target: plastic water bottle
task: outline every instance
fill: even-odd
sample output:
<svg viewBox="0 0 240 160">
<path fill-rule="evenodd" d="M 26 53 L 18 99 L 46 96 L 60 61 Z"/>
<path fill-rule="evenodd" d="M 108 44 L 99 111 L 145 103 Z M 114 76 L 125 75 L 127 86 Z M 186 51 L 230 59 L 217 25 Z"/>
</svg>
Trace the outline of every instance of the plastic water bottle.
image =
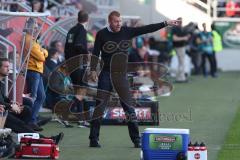
<svg viewBox="0 0 240 160">
<path fill-rule="evenodd" d="M 199 151 L 200 149 L 200 144 L 199 146 L 198 142 L 195 142 L 194 147 L 194 151 Z"/>
<path fill-rule="evenodd" d="M 191 142 L 190 140 L 190 143 L 188 145 L 188 151 L 193 151 L 194 150 L 194 146 Z"/>
<path fill-rule="evenodd" d="M 201 141 L 200 148 L 199 147 L 200 151 L 204 151 L 208 149 L 207 148 L 206 145 L 202 142 Z"/>
</svg>

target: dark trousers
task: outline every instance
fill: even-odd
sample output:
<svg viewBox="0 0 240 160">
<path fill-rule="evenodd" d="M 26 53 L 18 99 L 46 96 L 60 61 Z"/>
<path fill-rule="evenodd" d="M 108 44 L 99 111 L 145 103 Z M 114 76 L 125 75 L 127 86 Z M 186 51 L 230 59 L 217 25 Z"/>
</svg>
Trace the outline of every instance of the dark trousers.
<svg viewBox="0 0 240 160">
<path fill-rule="evenodd" d="M 203 75 L 206 76 L 208 75 L 206 68 L 206 59 L 208 59 L 210 63 L 210 72 L 213 77 L 216 73 L 216 66 L 214 60 L 214 56 L 213 54 L 203 53 L 202 56 L 202 63 Z"/>
<path fill-rule="evenodd" d="M 17 115 L 10 112 L 7 116 L 6 123 L 5 122 L 5 127 L 8 128 L 13 129 L 11 130 L 15 133 L 38 133 L 31 128 L 23 121 L 16 116 Z M 39 134 L 40 138 L 48 138 L 44 136 L 40 134 Z"/>
<path fill-rule="evenodd" d="M 71 107 L 71 111 L 75 113 L 81 112 L 83 116 L 84 117 L 79 117 L 81 121 L 82 120 L 89 120 L 90 118 L 89 106 L 86 103 L 84 99 L 82 100 L 81 101 L 76 98 L 73 98 L 73 103 Z M 79 87 L 84 87 L 88 86 L 87 82 L 84 79 L 86 68 L 87 67 L 83 67 L 78 69 L 77 69 L 73 72 L 72 72 L 70 76 L 73 84 L 76 85 L 81 86 Z"/>
<path fill-rule="evenodd" d="M 217 61 L 216 54 L 217 53 L 213 52 L 213 62 L 215 73 L 217 73 Z"/>
<path fill-rule="evenodd" d="M 27 86 L 28 90 L 28 92 L 33 100 L 32 113 L 32 123 L 37 123 L 37 120 L 38 114 L 44 102 L 46 97 L 43 82 L 42 75 L 39 73 L 35 71 L 28 70 L 27 72 L 26 81 Z"/>
<path fill-rule="evenodd" d="M 90 111 L 90 107 L 87 102 L 87 101 L 83 99 L 82 101 L 81 99 L 81 101 L 74 97 L 73 100 L 72 98 L 73 103 L 71 103 L 70 111 L 74 113 L 81 113 L 79 117 L 78 117 L 80 121 L 89 121 L 90 119 L 90 114 L 89 109 Z"/>
<path fill-rule="evenodd" d="M 16 114 L 12 112 L 10 112 L 8 113 L 5 125 L 6 128 L 9 128 L 13 130 L 13 132 L 18 133 L 35 133 L 35 131 L 31 128 L 28 126 L 28 124 L 31 119 L 31 110 L 27 107 L 25 105 L 23 112 L 22 110 L 21 114 Z"/>
<path fill-rule="evenodd" d="M 29 124 L 31 121 L 31 117 L 32 113 L 31 108 L 27 107 L 29 106 L 24 106 L 23 110 L 20 114 L 10 113 L 12 114 L 21 120 L 26 124 Z"/>
<path fill-rule="evenodd" d="M 110 97 L 110 93 L 114 87 L 120 98 L 120 101 L 125 113 L 127 120 L 128 128 L 130 137 L 133 143 L 136 142 L 140 141 L 139 132 L 136 114 L 134 109 L 131 104 L 132 104 L 131 94 L 130 93 L 129 88 L 129 84 L 127 78 L 126 73 L 121 74 L 121 73 L 111 74 L 107 71 L 102 71 L 99 77 L 98 83 L 97 100 L 96 105 L 91 122 L 90 132 L 89 139 L 94 141 L 98 141 L 99 140 L 100 128 L 101 123 L 105 108 L 107 105 Z"/>
<path fill-rule="evenodd" d="M 190 56 L 188 57 L 191 57 L 191 61 L 194 67 L 194 71 L 193 74 L 197 74 L 196 75 L 202 72 L 201 71 L 200 68 L 201 70 L 201 55 L 197 50 L 193 50 L 193 49 L 189 51 L 186 53 Z"/>
</svg>

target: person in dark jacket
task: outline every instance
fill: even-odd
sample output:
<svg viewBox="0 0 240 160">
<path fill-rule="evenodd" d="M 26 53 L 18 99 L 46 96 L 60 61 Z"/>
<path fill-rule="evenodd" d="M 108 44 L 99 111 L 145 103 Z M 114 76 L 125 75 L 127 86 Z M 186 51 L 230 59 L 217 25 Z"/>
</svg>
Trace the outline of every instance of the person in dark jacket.
<svg viewBox="0 0 240 160">
<path fill-rule="evenodd" d="M 16 116 L 17 117 L 23 121 L 27 124 L 30 123 L 31 117 L 31 109 L 26 106 L 20 106 L 20 105 L 16 103 L 17 104 L 12 103 L 11 101 L 4 93 L 5 84 L 4 84 L 3 80 L 7 75 L 8 77 L 9 69 L 9 62 L 7 58 L 0 58 L 0 104 L 4 106 L 5 110 L 9 110 L 12 111 L 8 114 Z"/>
<path fill-rule="evenodd" d="M 12 103 L 10 99 L 4 95 L 4 84 L 2 81 L 9 73 L 9 65 L 10 67 L 9 60 L 6 58 L 0 58 L 0 112 L 4 112 L 7 110 L 9 111 L 7 117 L 5 124 L 6 127 L 12 129 L 13 132 L 18 133 L 36 133 L 36 131 L 31 127 L 28 124 L 31 118 L 31 112 L 29 108 L 25 106 L 21 106 L 18 104 L 16 104 Z M 54 140 L 55 140 L 56 143 L 59 143 L 62 139 L 64 135 L 62 132 L 58 134 L 58 135 L 50 137 L 46 137 L 42 135 L 40 135 L 40 137 L 45 138 L 50 138 Z"/>
<path fill-rule="evenodd" d="M 99 57 L 101 51 L 101 59 L 104 63 L 103 68 L 99 76 L 97 77 L 96 69 L 98 64 L 98 60 L 91 58 L 91 67 L 90 78 L 95 81 L 98 79 L 98 92 L 96 97 L 97 101 L 96 107 L 94 111 L 91 123 L 90 134 L 89 138 L 90 140 L 90 147 L 101 147 L 99 143 L 100 126 L 105 107 L 107 105 L 109 98 L 110 94 L 101 94 L 102 89 L 104 91 L 110 92 L 114 89 L 118 93 L 121 103 L 126 115 L 128 124 L 129 134 L 132 141 L 134 145 L 134 147 L 139 148 L 141 147 L 139 132 L 136 114 L 132 103 L 133 101 L 130 94 L 129 88 L 129 84 L 127 78 L 128 51 L 131 46 L 131 42 L 132 38 L 140 35 L 157 31 L 169 25 L 178 25 L 179 21 L 175 20 L 165 21 L 161 23 L 152 24 L 144 26 L 138 27 L 122 27 L 122 23 L 120 13 L 116 11 L 112 11 L 108 17 L 108 21 L 109 25 L 101 30 L 97 33 L 95 42 L 94 46 L 93 57 Z"/>
<path fill-rule="evenodd" d="M 46 102 L 45 100 L 46 105 L 49 109 L 53 109 L 54 104 L 55 106 L 55 100 L 54 102 L 55 96 L 48 87 L 47 84 L 48 84 L 49 76 L 53 71 L 55 71 L 59 64 L 60 64 L 59 59 L 59 54 L 57 50 L 58 49 L 52 48 L 51 48 L 48 50 L 49 56 L 46 61 L 44 71 L 44 83 L 46 87 L 47 85 L 46 97 Z"/>
<path fill-rule="evenodd" d="M 59 58 L 59 54 L 57 50 L 58 49 L 52 48 L 51 48 L 48 50 L 49 56 L 46 61 L 45 66 L 46 67 L 47 67 L 50 72 L 54 71 L 57 67 L 59 64 L 59 60 L 58 62 Z"/>
<path fill-rule="evenodd" d="M 80 86 L 85 87 L 88 85 L 83 80 L 86 68 L 87 68 L 87 56 L 88 52 L 87 47 L 87 32 L 86 28 L 88 21 L 88 14 L 84 11 L 80 11 L 78 14 L 78 22 L 75 26 L 70 29 L 67 35 L 65 46 L 65 58 L 67 61 L 77 56 L 79 56 L 83 55 L 80 61 L 76 63 L 80 64 L 77 69 L 70 74 L 70 75 L 73 85 L 77 85 Z M 89 110 L 89 108 L 83 97 L 86 93 L 86 89 L 84 88 L 80 88 L 77 94 L 74 98 L 74 103 L 72 109 L 73 112 L 84 112 Z M 83 114 L 81 123 L 80 125 L 89 126 L 89 123 L 84 119 L 89 119 L 90 115 L 91 114 Z"/>
</svg>

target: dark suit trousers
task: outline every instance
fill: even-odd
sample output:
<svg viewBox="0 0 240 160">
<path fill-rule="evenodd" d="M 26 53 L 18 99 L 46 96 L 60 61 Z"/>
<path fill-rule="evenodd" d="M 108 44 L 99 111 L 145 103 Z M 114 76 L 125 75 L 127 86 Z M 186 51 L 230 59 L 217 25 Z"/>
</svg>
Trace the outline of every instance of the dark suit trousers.
<svg viewBox="0 0 240 160">
<path fill-rule="evenodd" d="M 122 106 L 126 116 L 127 120 L 128 128 L 130 137 L 133 143 L 140 141 L 139 132 L 136 114 L 132 104 L 132 101 L 133 103 L 129 89 L 129 84 L 128 82 L 126 73 L 111 73 L 107 71 L 102 71 L 100 74 L 98 82 L 97 100 L 96 105 L 91 122 L 91 125 L 89 139 L 98 141 L 99 140 L 100 128 L 101 123 L 105 108 L 107 105 L 111 94 L 110 92 L 114 89 L 118 94 L 120 98 L 121 106 Z"/>
</svg>

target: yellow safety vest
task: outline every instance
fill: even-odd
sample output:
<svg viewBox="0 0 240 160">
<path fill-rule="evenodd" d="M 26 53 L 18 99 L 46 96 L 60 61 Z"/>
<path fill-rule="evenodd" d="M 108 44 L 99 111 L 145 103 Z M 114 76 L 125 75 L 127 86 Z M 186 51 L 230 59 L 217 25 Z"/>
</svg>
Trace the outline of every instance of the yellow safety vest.
<svg viewBox="0 0 240 160">
<path fill-rule="evenodd" d="M 222 51 L 223 48 L 222 43 L 222 38 L 220 34 L 216 31 L 213 30 L 212 32 L 213 38 L 213 49 L 215 52 L 219 52 Z"/>
</svg>

